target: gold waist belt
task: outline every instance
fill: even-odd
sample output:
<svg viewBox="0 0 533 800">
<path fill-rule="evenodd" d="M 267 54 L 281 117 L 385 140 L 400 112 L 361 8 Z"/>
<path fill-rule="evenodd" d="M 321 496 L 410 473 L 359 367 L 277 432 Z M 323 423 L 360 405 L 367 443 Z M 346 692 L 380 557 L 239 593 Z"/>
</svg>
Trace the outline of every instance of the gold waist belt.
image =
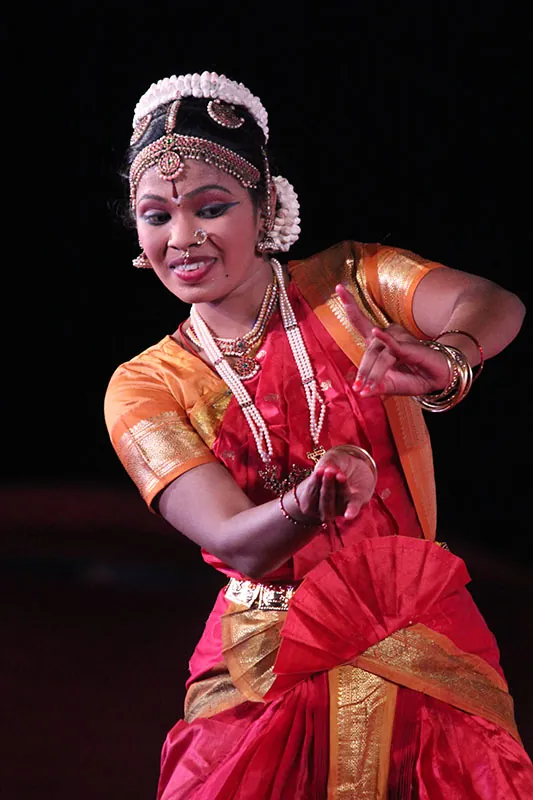
<svg viewBox="0 0 533 800">
<path fill-rule="evenodd" d="M 255 608 L 261 610 L 288 611 L 289 603 L 299 584 L 263 584 L 250 581 L 231 578 L 225 590 L 225 595 L 228 600 L 249 608 Z"/>
</svg>

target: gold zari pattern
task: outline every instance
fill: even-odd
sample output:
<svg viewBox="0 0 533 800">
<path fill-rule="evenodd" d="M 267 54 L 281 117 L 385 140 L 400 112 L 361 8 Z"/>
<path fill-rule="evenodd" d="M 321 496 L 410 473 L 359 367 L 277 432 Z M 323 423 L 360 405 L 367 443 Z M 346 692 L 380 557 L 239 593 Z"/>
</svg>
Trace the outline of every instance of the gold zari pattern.
<svg viewBox="0 0 533 800">
<path fill-rule="evenodd" d="M 220 429 L 224 415 L 232 398 L 232 393 L 226 386 L 223 391 L 216 392 L 212 397 L 204 398 L 195 405 L 190 414 L 190 422 L 206 444 L 211 450 L 213 446 Z"/>
<path fill-rule="evenodd" d="M 183 463 L 205 457 L 206 448 L 203 442 L 199 442 L 198 435 L 189 426 L 187 418 L 175 411 L 166 411 L 142 420 L 127 430 L 121 437 L 117 445 L 117 453 L 128 473 L 143 495 L 147 496 L 159 482 Z"/>
<path fill-rule="evenodd" d="M 329 672 L 330 699 L 330 766 L 327 799 L 333 800 L 386 800 L 391 742 L 397 691 L 397 687 L 380 677 L 353 666 L 341 666 Z"/>
<path fill-rule="evenodd" d="M 246 699 L 234 684 L 224 662 L 215 667 L 205 676 L 191 685 L 186 694 L 184 706 L 184 720 L 189 723 L 198 718 L 208 718 L 240 704 Z"/>
<path fill-rule="evenodd" d="M 222 618 L 222 650 L 231 677 L 235 685 L 249 701 L 261 702 L 275 680 L 273 669 L 281 639 L 280 634 L 287 613 L 282 611 L 267 611 L 256 609 L 247 609 L 232 603 Z"/>
<path fill-rule="evenodd" d="M 297 589 L 297 585 L 278 584 L 263 584 L 250 581 L 231 578 L 225 592 L 226 598 L 231 602 L 250 608 L 256 608 L 260 610 L 279 611 L 287 611 L 292 597 Z"/>
<path fill-rule="evenodd" d="M 506 683 L 495 670 L 479 657 L 462 652 L 445 636 L 429 629 L 420 623 L 396 632 L 368 649 L 355 660 L 355 664 L 387 679 L 441 700 L 467 712 L 483 717 L 501 727 L 520 742 L 514 718 L 513 700 L 508 692 Z"/>
</svg>

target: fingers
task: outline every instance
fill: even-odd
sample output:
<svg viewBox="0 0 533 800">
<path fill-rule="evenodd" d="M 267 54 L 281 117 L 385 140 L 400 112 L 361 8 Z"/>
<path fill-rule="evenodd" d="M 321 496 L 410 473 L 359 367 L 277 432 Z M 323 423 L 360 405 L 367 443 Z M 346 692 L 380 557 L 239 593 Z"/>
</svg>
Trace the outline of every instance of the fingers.
<svg viewBox="0 0 533 800">
<path fill-rule="evenodd" d="M 364 396 L 395 391 L 396 385 L 395 377 L 401 370 L 416 364 L 420 358 L 420 346 L 417 340 L 399 326 L 391 325 L 388 329 L 372 328 L 372 340 L 367 349 L 360 365 L 357 378 L 353 388 Z"/>
<path fill-rule="evenodd" d="M 346 482 L 346 476 L 334 465 L 320 467 L 315 470 L 321 478 L 320 494 L 318 504 L 319 515 L 322 522 L 334 519 L 342 510 L 344 503 L 344 485 Z"/>
<path fill-rule="evenodd" d="M 369 347 L 362 360 L 354 386 L 354 390 L 359 392 L 363 395 L 368 395 L 372 393 L 376 393 L 384 388 L 384 381 L 386 374 L 395 364 L 397 359 L 390 351 L 389 349 L 380 342 L 373 342 Z"/>
<path fill-rule="evenodd" d="M 344 515 L 344 518 L 348 520 L 352 520 L 356 518 L 359 514 L 361 510 L 362 504 L 360 500 L 354 498 L 348 502 Z"/>
<path fill-rule="evenodd" d="M 372 335 L 373 324 L 360 309 L 353 296 L 343 284 L 338 284 L 335 288 L 337 294 L 343 305 L 352 325 L 367 339 Z"/>
</svg>

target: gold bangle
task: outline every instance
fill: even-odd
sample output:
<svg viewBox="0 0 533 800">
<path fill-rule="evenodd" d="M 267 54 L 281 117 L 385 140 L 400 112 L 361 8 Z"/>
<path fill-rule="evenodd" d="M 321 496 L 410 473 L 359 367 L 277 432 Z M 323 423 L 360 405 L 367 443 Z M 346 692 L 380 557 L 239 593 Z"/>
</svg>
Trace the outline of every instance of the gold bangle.
<svg viewBox="0 0 533 800">
<path fill-rule="evenodd" d="M 458 329 L 451 329 L 443 332 L 439 335 L 435 341 L 447 335 L 461 335 L 470 339 L 475 345 L 479 351 L 480 361 L 478 365 L 477 364 L 478 369 L 475 375 L 473 375 L 473 382 L 477 379 L 483 370 L 485 361 L 484 351 L 482 345 L 474 335 L 466 331 Z"/>
<path fill-rule="evenodd" d="M 350 444 L 341 444 L 332 449 L 342 450 L 351 454 L 362 458 L 368 465 L 371 469 L 373 473 L 375 485 L 377 484 L 378 476 L 378 471 L 376 462 L 370 453 L 362 447 Z"/>
<path fill-rule="evenodd" d="M 451 409 L 466 397 L 472 385 L 472 369 L 465 355 L 457 348 L 431 340 L 422 342 L 424 345 L 443 353 L 448 360 L 451 377 L 449 384 L 443 390 L 412 398 L 425 410 L 437 413 Z"/>
</svg>

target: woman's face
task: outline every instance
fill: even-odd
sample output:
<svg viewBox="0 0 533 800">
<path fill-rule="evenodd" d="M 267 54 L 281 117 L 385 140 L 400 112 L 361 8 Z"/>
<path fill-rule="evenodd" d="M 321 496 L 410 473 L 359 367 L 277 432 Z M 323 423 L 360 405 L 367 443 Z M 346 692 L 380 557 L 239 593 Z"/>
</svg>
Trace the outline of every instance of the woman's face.
<svg viewBox="0 0 533 800">
<path fill-rule="evenodd" d="M 195 160 L 186 160 L 184 172 L 173 182 L 160 178 L 155 168 L 148 169 L 141 179 L 137 192 L 136 220 L 140 244 L 161 281 L 179 299 L 188 303 L 211 303 L 219 301 L 236 292 L 246 291 L 265 262 L 256 255 L 255 247 L 262 224 L 260 215 L 254 207 L 248 191 L 237 180 L 214 167 Z M 201 228 L 208 234 L 205 243 L 196 245 L 195 232 Z M 190 254 L 187 261 L 184 252 L 188 249 Z"/>
</svg>

